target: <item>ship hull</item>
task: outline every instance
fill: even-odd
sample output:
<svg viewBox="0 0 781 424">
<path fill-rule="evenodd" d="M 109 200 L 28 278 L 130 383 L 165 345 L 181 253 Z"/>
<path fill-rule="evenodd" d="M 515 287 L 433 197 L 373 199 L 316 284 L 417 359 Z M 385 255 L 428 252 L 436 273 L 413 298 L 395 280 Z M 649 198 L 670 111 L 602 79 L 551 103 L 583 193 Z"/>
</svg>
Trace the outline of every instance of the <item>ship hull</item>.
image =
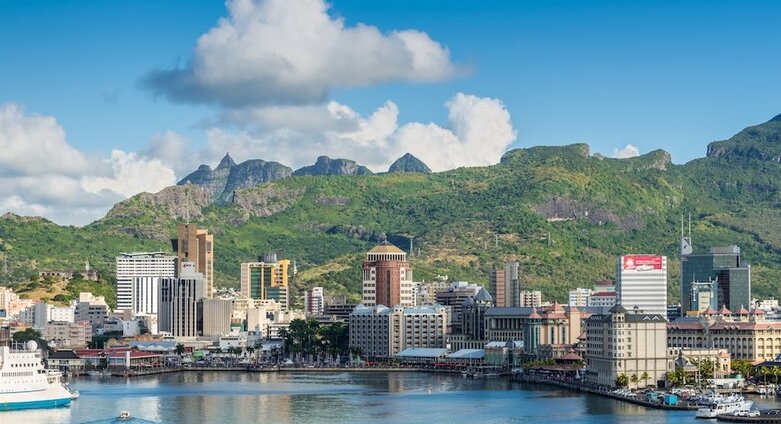
<svg viewBox="0 0 781 424">
<path fill-rule="evenodd" d="M 0 401 L 0 411 L 31 409 L 51 408 L 67 406 L 71 403 L 71 399 L 69 398 L 53 399 L 48 400 L 26 401 L 8 402 Z"/>
</svg>

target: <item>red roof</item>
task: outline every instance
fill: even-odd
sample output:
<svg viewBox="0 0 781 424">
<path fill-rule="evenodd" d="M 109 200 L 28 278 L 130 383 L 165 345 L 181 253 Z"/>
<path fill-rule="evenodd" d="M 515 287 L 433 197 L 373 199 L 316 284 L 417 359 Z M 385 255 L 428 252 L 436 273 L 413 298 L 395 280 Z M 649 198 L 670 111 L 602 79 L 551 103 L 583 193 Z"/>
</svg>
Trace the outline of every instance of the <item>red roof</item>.
<svg viewBox="0 0 781 424">
<path fill-rule="evenodd" d="M 161 357 L 161 354 L 146 352 L 124 348 L 119 348 L 115 349 L 77 349 L 73 351 L 81 358 L 90 358 L 106 356 L 112 358 L 124 358 L 126 352 L 130 352 L 130 358 L 140 358 Z"/>
<path fill-rule="evenodd" d="M 738 312 L 739 315 L 748 315 L 749 313 L 749 312 L 742 304 L 741 307 Z"/>
<path fill-rule="evenodd" d="M 713 315 L 717 314 L 717 311 L 711 307 L 710 307 L 705 311 L 702 313 L 705 315 Z"/>
<path fill-rule="evenodd" d="M 723 305 L 720 311 L 719 310 L 719 314 L 724 315 L 732 315 L 732 312 L 725 306 L 727 305 Z"/>
<path fill-rule="evenodd" d="M 762 309 L 756 308 L 752 310 L 750 314 L 755 315 L 764 315 L 765 313 L 766 312 Z"/>
<path fill-rule="evenodd" d="M 527 317 L 530 318 L 537 319 L 541 318 L 539 314 L 537 313 L 537 309 L 535 308 L 533 308 L 531 314 Z"/>
</svg>

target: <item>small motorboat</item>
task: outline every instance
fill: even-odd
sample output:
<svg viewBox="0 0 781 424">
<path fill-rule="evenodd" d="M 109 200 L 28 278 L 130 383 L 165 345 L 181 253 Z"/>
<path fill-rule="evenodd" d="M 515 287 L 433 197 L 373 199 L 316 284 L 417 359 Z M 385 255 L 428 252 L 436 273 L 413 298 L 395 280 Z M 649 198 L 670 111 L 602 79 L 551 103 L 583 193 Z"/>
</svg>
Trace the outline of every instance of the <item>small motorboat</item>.
<svg viewBox="0 0 781 424">
<path fill-rule="evenodd" d="M 129 420 L 131 417 L 130 411 L 122 410 L 117 417 L 117 419 L 122 420 Z"/>
</svg>

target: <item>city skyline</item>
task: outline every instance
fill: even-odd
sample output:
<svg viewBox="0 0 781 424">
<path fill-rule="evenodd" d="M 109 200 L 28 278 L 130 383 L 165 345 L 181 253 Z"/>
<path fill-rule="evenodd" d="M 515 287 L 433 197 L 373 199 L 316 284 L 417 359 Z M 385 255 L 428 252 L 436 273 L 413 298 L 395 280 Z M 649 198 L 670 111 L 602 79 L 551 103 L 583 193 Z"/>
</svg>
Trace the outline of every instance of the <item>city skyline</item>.
<svg viewBox="0 0 781 424">
<path fill-rule="evenodd" d="M 155 191 L 172 184 L 202 163 L 213 165 L 228 151 L 239 161 L 256 157 L 298 167 L 312 163 L 318 154 L 354 159 L 377 172 L 408 150 L 436 170 L 495 163 L 508 148 L 585 143 L 606 156 L 629 156 L 663 147 L 677 164 L 704 156 L 707 143 L 728 138 L 746 126 L 762 123 L 781 112 L 776 100 L 781 90 L 774 77 L 781 65 L 777 57 L 765 54 L 780 30 L 768 22 L 779 6 L 771 2 L 735 3 L 676 2 L 624 4 L 606 1 L 582 3 L 520 2 L 480 6 L 465 2 L 419 4 L 412 2 L 367 5 L 350 1 L 246 2 L 181 3 L 87 4 L 75 2 L 5 2 L 0 35 L 15 42 L 3 50 L 9 64 L 0 71 L 0 142 L 6 185 L 0 193 L 0 210 L 47 217 L 63 224 L 85 224 L 102 216 L 115 202 L 143 191 Z M 282 71 L 268 59 L 276 54 L 287 60 L 294 72 Z M 344 46 L 360 46 L 350 58 Z M 713 24 L 727 21 L 730 31 Z M 290 33 L 306 35 L 297 42 Z"/>
</svg>

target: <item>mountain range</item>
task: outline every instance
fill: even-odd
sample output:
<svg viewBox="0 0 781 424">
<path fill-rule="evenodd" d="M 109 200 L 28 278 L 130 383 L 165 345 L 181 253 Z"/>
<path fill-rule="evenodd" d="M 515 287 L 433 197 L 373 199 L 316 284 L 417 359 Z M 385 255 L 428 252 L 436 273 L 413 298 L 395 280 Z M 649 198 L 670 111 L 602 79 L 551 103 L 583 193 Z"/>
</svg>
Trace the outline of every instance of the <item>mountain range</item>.
<svg viewBox="0 0 781 424">
<path fill-rule="evenodd" d="M 692 215 L 694 249 L 701 252 L 712 246 L 737 244 L 751 265 L 755 296 L 777 296 L 781 288 L 781 116 L 709 145 L 706 156 L 681 165 L 674 164 L 666 151 L 658 150 L 630 159 L 614 159 L 591 153 L 587 144 L 509 150 L 498 164 L 431 173 L 427 166 L 409 154 L 397 160 L 388 173 L 376 174 L 350 160 L 319 157 L 314 165 L 295 170 L 275 162 L 251 160 L 237 164 L 227 155 L 214 170 L 204 164 L 178 184 L 156 193 L 142 193 L 116 204 L 105 217 L 84 227 L 60 226 L 41 218 L 4 215 L 0 220 L 0 250 L 8 269 L 0 275 L 0 282 L 13 283 L 29 279 L 35 270 L 81 267 L 85 259 L 109 276 L 113 271 L 113 258 L 120 252 L 139 250 L 168 250 L 178 222 L 195 222 L 215 234 L 217 285 L 238 287 L 240 262 L 252 260 L 262 253 L 273 251 L 283 258 L 296 259 L 299 271 L 294 280 L 294 294 L 311 285 L 324 286 L 329 294 L 344 294 L 356 301 L 360 288 L 360 262 L 365 252 L 383 237 L 407 250 L 415 241 L 411 259 L 417 281 L 438 275 L 485 284 L 490 267 L 509 259 L 521 261 L 524 288 L 541 290 L 546 298 L 564 301 L 570 287 L 591 287 L 595 281 L 614 277 L 616 256 L 625 253 L 656 253 L 670 256 L 669 294 L 672 300 L 679 296 L 677 259 L 682 215 Z"/>
</svg>

